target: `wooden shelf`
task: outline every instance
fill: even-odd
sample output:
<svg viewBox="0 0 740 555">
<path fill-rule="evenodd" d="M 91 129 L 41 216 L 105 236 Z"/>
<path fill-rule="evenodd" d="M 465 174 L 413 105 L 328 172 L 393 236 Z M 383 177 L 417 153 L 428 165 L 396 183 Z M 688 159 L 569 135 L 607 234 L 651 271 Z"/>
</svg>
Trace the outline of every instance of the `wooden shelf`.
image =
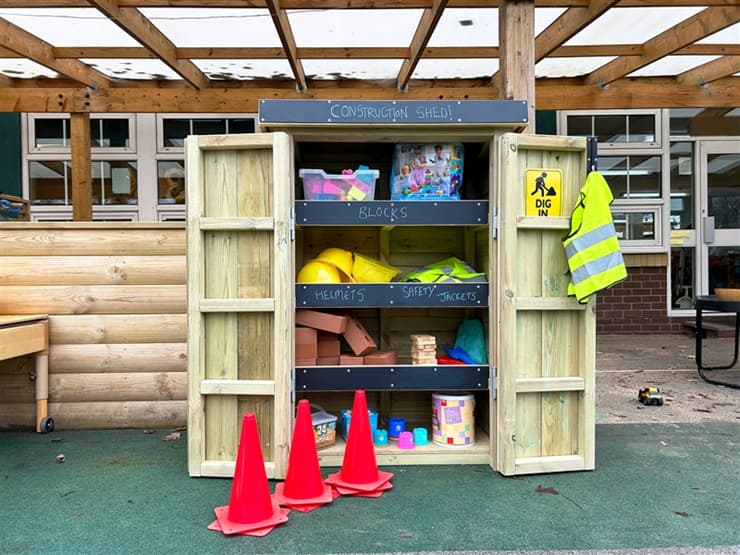
<svg viewBox="0 0 740 555">
<path fill-rule="evenodd" d="M 295 223 L 299 226 L 322 225 L 382 226 L 389 225 L 484 225 L 488 223 L 489 204 L 487 200 L 366 201 L 318 201 L 300 200 L 295 202 Z"/>
<path fill-rule="evenodd" d="M 489 385 L 489 367 L 485 365 L 394 365 L 390 366 L 332 366 L 298 367 L 295 371 L 295 392 L 322 391 L 352 391 L 359 389 L 382 391 L 425 390 L 447 390 L 451 391 L 476 390 L 487 390 Z"/>
<path fill-rule="evenodd" d="M 423 307 L 487 307 L 489 302 L 489 283 L 414 283 L 394 282 L 390 283 L 318 284 L 300 283 L 295 285 L 296 308 L 347 308 L 351 307 L 364 308 Z"/>
<path fill-rule="evenodd" d="M 476 442 L 470 447 L 445 447 L 434 444 L 431 439 L 427 445 L 415 447 L 409 450 L 398 449 L 397 442 L 390 441 L 388 446 L 375 446 L 376 460 L 379 465 L 406 465 L 413 464 L 417 465 L 446 464 L 490 464 L 491 460 L 489 436 L 480 429 L 476 429 Z M 318 450 L 319 462 L 321 466 L 334 466 L 341 467 L 345 448 L 345 441 L 339 436 L 334 445 Z"/>
</svg>

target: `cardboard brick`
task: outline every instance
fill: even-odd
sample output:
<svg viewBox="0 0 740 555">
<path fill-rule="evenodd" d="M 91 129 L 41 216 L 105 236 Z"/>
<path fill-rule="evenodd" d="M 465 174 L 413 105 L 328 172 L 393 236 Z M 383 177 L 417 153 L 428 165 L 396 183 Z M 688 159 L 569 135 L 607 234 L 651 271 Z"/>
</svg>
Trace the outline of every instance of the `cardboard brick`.
<svg viewBox="0 0 740 555">
<path fill-rule="evenodd" d="M 377 349 L 377 345 L 360 321 L 353 317 L 349 317 L 346 330 L 342 335 L 356 356 L 362 356 L 371 352 Z"/>
<path fill-rule="evenodd" d="M 296 367 L 302 367 L 306 366 L 310 367 L 313 366 L 317 366 L 317 359 L 308 358 L 306 359 L 296 359 L 295 363 Z"/>
<path fill-rule="evenodd" d="M 363 365 L 364 361 L 363 357 L 346 354 L 340 354 L 340 365 L 345 366 L 354 366 Z"/>
<path fill-rule="evenodd" d="M 390 351 L 378 351 L 370 353 L 364 356 L 364 365 L 388 365 L 397 363 L 397 350 L 392 350 Z"/>
<path fill-rule="evenodd" d="M 300 359 L 317 359 L 318 353 L 317 330 L 312 328 L 302 327 L 295 327 L 295 357 L 296 361 Z"/>
<path fill-rule="evenodd" d="M 323 357 L 319 356 L 317 361 L 319 366 L 335 366 L 339 365 L 340 360 L 340 356 L 333 356 Z"/>
<path fill-rule="evenodd" d="M 348 316 L 332 314 L 313 310 L 302 309 L 296 311 L 295 323 L 298 325 L 304 326 L 337 334 L 341 334 L 345 332 L 348 324 Z"/>
<path fill-rule="evenodd" d="M 334 357 L 338 359 L 340 355 L 340 340 L 338 335 L 329 332 L 319 331 L 317 335 L 318 345 L 318 358 L 327 357 Z"/>
</svg>

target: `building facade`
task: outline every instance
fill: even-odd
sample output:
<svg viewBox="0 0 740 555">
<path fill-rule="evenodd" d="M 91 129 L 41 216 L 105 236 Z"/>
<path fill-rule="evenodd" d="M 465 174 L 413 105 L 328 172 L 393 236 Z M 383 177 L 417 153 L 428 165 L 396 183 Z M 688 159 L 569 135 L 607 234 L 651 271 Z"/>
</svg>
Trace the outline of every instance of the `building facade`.
<svg viewBox="0 0 740 555">
<path fill-rule="evenodd" d="M 696 295 L 712 293 L 716 287 L 740 287 L 740 109 L 680 109 L 558 112 L 556 133 L 568 135 L 589 135 L 598 138 L 598 169 L 606 178 L 614 194 L 612 213 L 630 275 L 627 281 L 599 295 L 598 333 L 679 332 L 692 317 Z M 185 221 L 184 138 L 190 134 L 259 133 L 255 114 L 94 114 L 90 117 L 94 221 Z M 69 116 L 47 113 L 8 114 L 2 121 L 4 163 L 11 169 L 1 190 L 30 199 L 33 221 L 72 221 Z"/>
</svg>

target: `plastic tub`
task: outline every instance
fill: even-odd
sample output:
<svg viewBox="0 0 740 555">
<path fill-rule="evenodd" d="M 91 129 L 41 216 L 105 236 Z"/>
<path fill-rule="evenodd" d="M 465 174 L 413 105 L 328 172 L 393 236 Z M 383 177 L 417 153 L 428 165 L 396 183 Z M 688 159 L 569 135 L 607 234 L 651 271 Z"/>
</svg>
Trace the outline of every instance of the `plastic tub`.
<svg viewBox="0 0 740 555">
<path fill-rule="evenodd" d="M 305 200 L 354 200 L 363 201 L 374 200 L 376 180 L 379 176 L 379 170 L 367 169 L 361 169 L 351 172 L 340 174 L 328 174 L 320 169 L 299 169 L 299 175 L 302 180 Z"/>
</svg>

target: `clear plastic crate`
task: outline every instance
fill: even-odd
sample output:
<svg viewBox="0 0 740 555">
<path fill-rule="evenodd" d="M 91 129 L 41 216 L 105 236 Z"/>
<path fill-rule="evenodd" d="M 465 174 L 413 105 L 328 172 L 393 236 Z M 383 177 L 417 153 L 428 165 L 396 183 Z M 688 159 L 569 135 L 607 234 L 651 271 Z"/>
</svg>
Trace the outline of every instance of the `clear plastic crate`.
<svg viewBox="0 0 740 555">
<path fill-rule="evenodd" d="M 361 169 L 351 172 L 339 174 L 328 174 L 320 169 L 299 169 L 299 175 L 302 180 L 305 200 L 354 200 L 361 201 L 374 200 L 376 180 L 379 176 L 379 170 L 369 169 Z"/>
</svg>

